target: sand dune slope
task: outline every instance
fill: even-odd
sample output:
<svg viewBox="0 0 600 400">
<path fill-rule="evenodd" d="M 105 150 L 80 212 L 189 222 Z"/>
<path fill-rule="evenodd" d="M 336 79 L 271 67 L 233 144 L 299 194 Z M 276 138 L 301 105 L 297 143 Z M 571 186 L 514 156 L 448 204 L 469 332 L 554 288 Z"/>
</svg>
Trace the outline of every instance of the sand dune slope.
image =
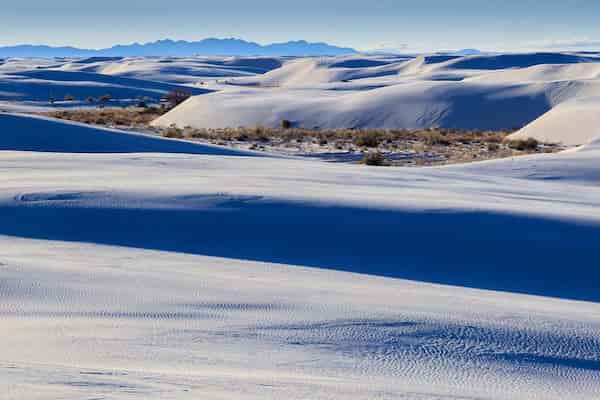
<svg viewBox="0 0 600 400">
<path fill-rule="evenodd" d="M 513 139 L 524 139 L 532 137 L 540 141 L 549 142 L 561 142 L 567 145 L 582 145 L 600 137 L 600 97 L 587 97 L 572 100 L 561 104 L 511 136 Z"/>
<path fill-rule="evenodd" d="M 442 168 L 414 169 L 371 168 L 287 159 L 230 156 L 183 142 L 169 141 L 96 130 L 62 122 L 1 115 L 1 143 L 19 143 L 14 137 L 28 138 L 28 146 L 4 146 L 0 158 L 0 384 L 9 399 L 101 398 L 122 399 L 303 399 L 307 398 L 392 399 L 594 399 L 600 396 L 600 340 L 597 245 L 600 240 L 600 172 L 596 142 L 579 151 Z M 42 138 L 67 138 L 79 147 L 62 146 L 61 153 L 50 153 Z M 95 145 L 101 154 L 80 154 L 82 147 Z M 104 153 L 149 150 L 152 154 Z M 162 154 L 155 151 L 192 154 Z"/>
<path fill-rule="evenodd" d="M 530 125 L 518 137 L 533 136 L 543 140 L 561 141 L 566 144 L 582 143 L 596 136 L 593 119 L 585 123 L 574 136 L 544 133 L 544 119 L 536 121 L 547 113 L 552 120 L 565 119 L 558 126 L 566 125 L 571 118 L 566 116 L 570 106 L 566 105 L 554 112 L 553 108 L 571 101 L 600 95 L 600 60 L 597 56 L 572 53 L 536 53 L 528 54 L 485 55 L 460 57 L 439 55 L 421 56 L 411 59 L 359 56 L 340 58 L 310 58 L 287 61 L 281 67 L 257 76 L 233 79 L 208 96 L 197 96 L 157 120 L 154 124 L 164 126 L 172 124 L 214 128 L 263 125 L 278 126 L 282 120 L 289 120 L 296 126 L 311 128 L 424 128 L 434 126 L 469 129 L 517 129 Z"/>
</svg>

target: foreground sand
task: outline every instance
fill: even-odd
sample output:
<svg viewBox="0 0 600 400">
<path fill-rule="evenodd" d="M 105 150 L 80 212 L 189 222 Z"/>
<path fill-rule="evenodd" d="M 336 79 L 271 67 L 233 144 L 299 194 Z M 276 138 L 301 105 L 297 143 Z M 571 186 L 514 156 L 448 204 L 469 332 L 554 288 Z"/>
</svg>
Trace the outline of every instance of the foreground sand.
<svg viewBox="0 0 600 400">
<path fill-rule="evenodd" d="M 447 167 L 407 170 L 374 168 L 264 157 L 196 144 L 85 127 L 81 125 L 22 116 L 0 115 L 0 219 L 0 382 L 8 399 L 102 398 L 121 399 L 327 398 L 386 399 L 594 399 L 600 397 L 600 310 L 595 263 L 600 232 L 600 170 L 596 143 L 577 151 Z M 103 153 L 91 154 L 94 143 Z"/>
</svg>

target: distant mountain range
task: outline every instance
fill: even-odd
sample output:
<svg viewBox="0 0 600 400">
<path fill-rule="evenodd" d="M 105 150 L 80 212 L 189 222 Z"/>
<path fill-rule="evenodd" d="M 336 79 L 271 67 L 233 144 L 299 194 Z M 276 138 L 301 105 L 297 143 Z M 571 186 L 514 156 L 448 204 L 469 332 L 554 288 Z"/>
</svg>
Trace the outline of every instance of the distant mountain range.
<svg viewBox="0 0 600 400">
<path fill-rule="evenodd" d="M 335 46 L 324 43 L 312 43 L 302 40 L 264 45 L 235 38 L 227 39 L 209 38 L 199 41 L 176 41 L 167 39 L 143 44 L 136 43 L 128 45 L 119 45 L 104 49 L 82 49 L 74 47 L 54 47 L 43 45 L 22 45 L 6 47 L 0 47 L 0 57 L 39 57 L 50 58 L 54 57 L 131 56 L 188 56 L 195 55 L 250 56 L 254 55 L 267 56 L 308 56 L 331 55 L 344 55 L 357 53 L 356 49 Z"/>
</svg>

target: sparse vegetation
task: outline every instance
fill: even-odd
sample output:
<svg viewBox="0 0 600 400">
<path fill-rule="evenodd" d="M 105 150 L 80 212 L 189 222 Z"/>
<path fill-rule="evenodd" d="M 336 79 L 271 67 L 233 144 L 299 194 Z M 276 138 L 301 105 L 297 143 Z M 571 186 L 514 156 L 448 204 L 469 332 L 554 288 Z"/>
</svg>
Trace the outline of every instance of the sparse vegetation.
<svg viewBox="0 0 600 400">
<path fill-rule="evenodd" d="M 429 131 L 431 132 L 426 132 L 424 135 L 424 142 L 428 145 L 432 146 L 433 145 L 441 145 L 446 146 L 450 145 L 450 142 L 447 137 L 438 131 Z"/>
<path fill-rule="evenodd" d="M 110 126 L 122 126 L 145 127 L 154 119 L 161 115 L 162 111 L 158 108 L 154 107 L 146 108 L 104 108 L 101 110 L 94 110 L 86 109 L 57 111 L 47 114 L 51 117 L 95 125 Z"/>
<path fill-rule="evenodd" d="M 345 159 L 376 166 L 378 157 L 371 154 L 381 154 L 385 165 L 400 166 L 438 165 L 469 162 L 488 159 L 508 157 L 523 154 L 558 151 L 562 147 L 549 145 L 540 146 L 536 141 L 506 141 L 509 131 L 486 131 L 432 128 L 428 129 L 371 129 L 367 130 L 349 129 L 323 130 L 288 127 L 271 128 L 259 125 L 248 128 L 199 129 L 184 127 L 155 128 L 148 126 L 150 122 L 166 112 L 167 108 L 148 106 L 150 107 L 112 108 L 58 111 L 49 113 L 50 116 L 96 125 L 111 126 L 123 128 L 127 127 L 172 138 L 183 138 L 238 148 L 289 154 L 299 154 L 323 152 L 345 154 Z"/>
<path fill-rule="evenodd" d="M 64 101 L 70 102 L 75 101 L 76 101 L 76 98 L 73 96 L 69 94 L 68 94 L 64 96 Z"/>
<path fill-rule="evenodd" d="M 281 121 L 281 128 L 284 129 L 290 129 L 292 126 L 292 122 L 289 120 L 285 119 Z"/>
</svg>

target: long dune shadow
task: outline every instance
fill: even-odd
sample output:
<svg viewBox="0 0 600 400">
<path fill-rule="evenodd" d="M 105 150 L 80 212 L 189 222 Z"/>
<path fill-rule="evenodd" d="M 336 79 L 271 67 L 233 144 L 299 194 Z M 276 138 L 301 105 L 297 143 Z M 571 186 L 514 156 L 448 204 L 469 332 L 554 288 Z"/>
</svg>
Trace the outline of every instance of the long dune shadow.
<svg viewBox="0 0 600 400">
<path fill-rule="evenodd" d="M 69 205 L 13 205 L 0 207 L 0 234 L 28 238 L 85 242 L 222 257 L 316 267 L 382 276 L 453 285 L 600 302 L 600 269 L 597 265 L 600 225 L 588 225 L 556 220 L 481 212 L 426 212 L 383 210 L 353 207 L 249 200 L 223 202 L 207 209 L 119 209 L 80 207 Z"/>
<path fill-rule="evenodd" d="M 462 69 L 470 69 L 493 70 L 512 68 L 525 68 L 537 65 L 570 64 L 589 62 L 599 62 L 596 58 L 577 55 L 558 53 L 553 53 L 539 52 L 541 53 L 519 54 L 505 54 L 489 56 L 489 55 L 469 57 L 463 58 L 452 65 L 453 68 Z"/>
<path fill-rule="evenodd" d="M 212 91 L 206 89 L 190 87 L 182 87 L 166 83 L 102 74 L 90 72 L 67 71 L 38 69 L 18 72 L 13 75 L 58 82 L 96 82 L 113 85 L 117 85 L 125 87 L 130 87 L 153 90 L 159 90 L 165 92 L 177 89 L 185 89 L 193 95 L 205 94 Z"/>
</svg>

